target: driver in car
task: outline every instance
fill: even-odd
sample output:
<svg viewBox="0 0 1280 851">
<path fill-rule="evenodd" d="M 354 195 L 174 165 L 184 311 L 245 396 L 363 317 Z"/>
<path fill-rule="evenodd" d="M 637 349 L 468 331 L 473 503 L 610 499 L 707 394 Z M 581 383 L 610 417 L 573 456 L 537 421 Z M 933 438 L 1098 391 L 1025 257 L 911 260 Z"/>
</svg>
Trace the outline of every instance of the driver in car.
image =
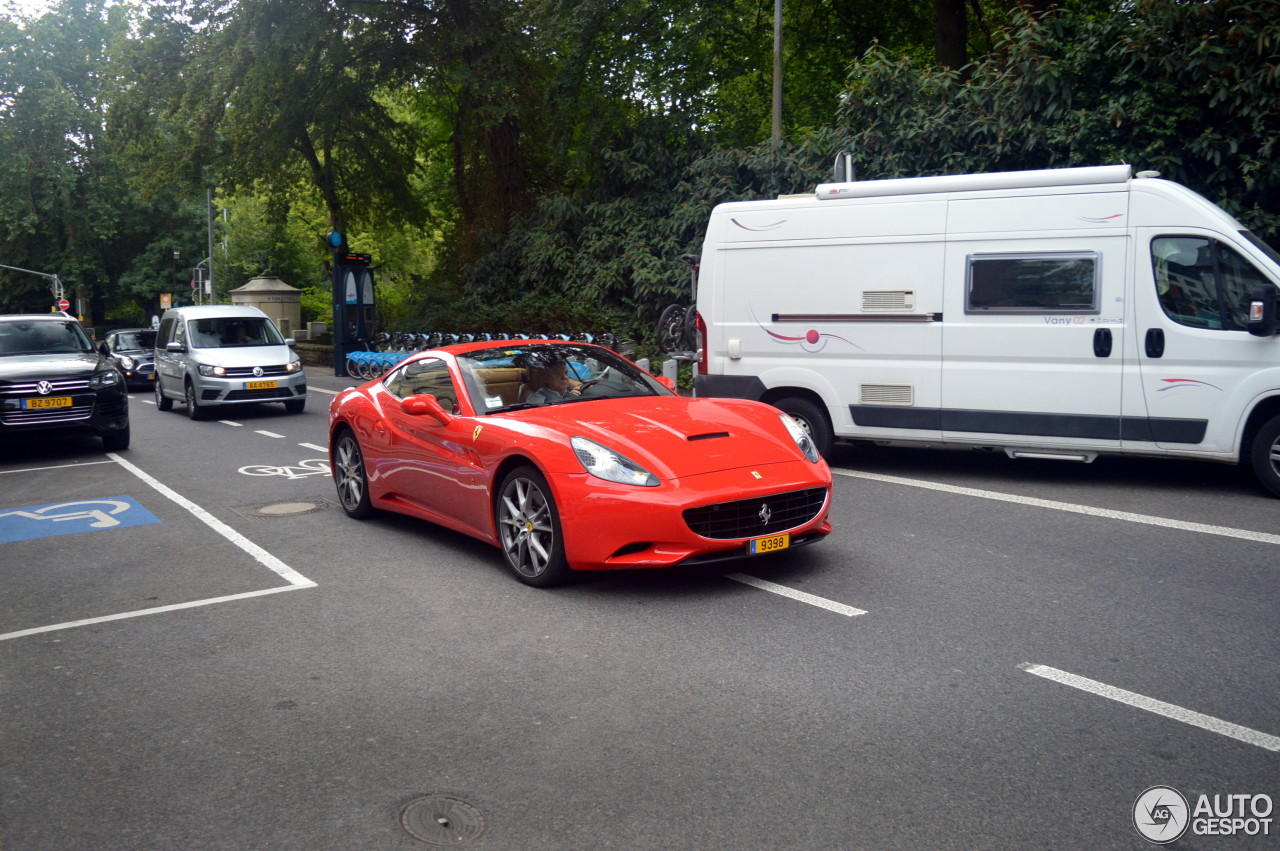
<svg viewBox="0 0 1280 851">
<path fill-rule="evenodd" d="M 577 388 L 571 388 L 566 364 L 562 361 L 551 365 L 531 367 L 529 371 L 529 383 L 534 389 L 525 400 L 528 404 L 541 405 L 556 403 L 577 394 Z"/>
</svg>

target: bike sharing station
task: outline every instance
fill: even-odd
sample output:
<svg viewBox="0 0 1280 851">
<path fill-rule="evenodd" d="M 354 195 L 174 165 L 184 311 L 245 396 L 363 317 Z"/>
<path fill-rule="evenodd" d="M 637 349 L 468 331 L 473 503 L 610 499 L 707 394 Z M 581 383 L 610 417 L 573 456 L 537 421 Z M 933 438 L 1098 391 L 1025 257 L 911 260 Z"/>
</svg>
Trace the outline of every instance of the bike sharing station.
<svg viewBox="0 0 1280 851">
<path fill-rule="evenodd" d="M 347 368 L 347 360 L 353 353 L 367 349 L 376 329 L 376 298 L 371 254 L 351 253 L 344 234 L 336 230 L 329 232 L 326 241 L 332 252 L 333 358 L 334 375 L 341 377 L 352 377 Z"/>
</svg>

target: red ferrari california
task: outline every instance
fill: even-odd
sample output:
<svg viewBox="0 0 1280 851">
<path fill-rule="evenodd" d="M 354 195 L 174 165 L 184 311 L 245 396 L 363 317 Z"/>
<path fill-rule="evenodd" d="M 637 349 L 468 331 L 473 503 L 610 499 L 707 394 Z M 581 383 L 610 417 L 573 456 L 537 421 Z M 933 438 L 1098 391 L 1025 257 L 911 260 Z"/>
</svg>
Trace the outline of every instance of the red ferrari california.
<svg viewBox="0 0 1280 851">
<path fill-rule="evenodd" d="M 423 352 L 406 359 L 384 376 L 340 393 L 330 405 L 329 452 L 340 505 L 350 517 L 365 518 L 378 508 L 417 517 L 497 545 L 518 580 L 537 587 L 564 581 L 573 571 L 661 567 L 758 556 L 809 544 L 829 535 L 830 471 L 807 434 L 792 418 L 765 404 L 743 400 L 686 398 L 613 351 L 592 345 L 549 341 L 476 342 Z"/>
</svg>

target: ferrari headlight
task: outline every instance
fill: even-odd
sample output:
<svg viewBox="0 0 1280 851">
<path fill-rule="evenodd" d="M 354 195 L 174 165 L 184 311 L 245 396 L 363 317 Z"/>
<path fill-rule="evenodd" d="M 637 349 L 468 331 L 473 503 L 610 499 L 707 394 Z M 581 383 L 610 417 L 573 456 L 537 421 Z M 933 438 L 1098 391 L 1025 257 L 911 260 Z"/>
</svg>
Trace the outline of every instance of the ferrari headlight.
<svg viewBox="0 0 1280 851">
<path fill-rule="evenodd" d="M 89 388 L 96 390 L 114 386 L 120 383 L 120 374 L 114 369 L 94 374 L 89 381 Z"/>
<path fill-rule="evenodd" d="M 582 437 L 572 437 L 571 444 L 579 460 L 587 472 L 602 479 L 623 484 L 650 487 L 658 486 L 659 481 L 657 477 L 625 457 L 597 443 Z"/>
<path fill-rule="evenodd" d="M 816 463 L 820 457 L 811 437 L 797 421 L 787 414 L 783 413 L 779 416 L 790 435 L 806 458 L 810 461 Z"/>
</svg>

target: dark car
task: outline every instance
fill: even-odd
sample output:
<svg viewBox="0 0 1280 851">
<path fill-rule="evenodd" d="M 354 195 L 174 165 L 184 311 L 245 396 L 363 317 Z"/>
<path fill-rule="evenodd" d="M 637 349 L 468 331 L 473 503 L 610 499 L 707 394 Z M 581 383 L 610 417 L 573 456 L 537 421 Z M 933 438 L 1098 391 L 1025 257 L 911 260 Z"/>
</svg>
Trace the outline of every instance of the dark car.
<svg viewBox="0 0 1280 851">
<path fill-rule="evenodd" d="M 0 315 L 0 437 L 24 434 L 42 435 L 70 432 L 94 433 L 102 437 L 104 449 L 114 452 L 128 447 L 130 440 L 127 390 L 124 378 L 113 360 L 100 354 L 77 320 L 61 314 L 37 314 L 29 315 Z"/>
<path fill-rule="evenodd" d="M 155 381 L 154 351 L 156 335 L 156 330 L 136 328 L 132 329 L 120 329 L 110 332 L 100 345 L 99 350 L 105 355 L 113 359 L 122 373 L 129 388 L 151 389 Z"/>
</svg>

